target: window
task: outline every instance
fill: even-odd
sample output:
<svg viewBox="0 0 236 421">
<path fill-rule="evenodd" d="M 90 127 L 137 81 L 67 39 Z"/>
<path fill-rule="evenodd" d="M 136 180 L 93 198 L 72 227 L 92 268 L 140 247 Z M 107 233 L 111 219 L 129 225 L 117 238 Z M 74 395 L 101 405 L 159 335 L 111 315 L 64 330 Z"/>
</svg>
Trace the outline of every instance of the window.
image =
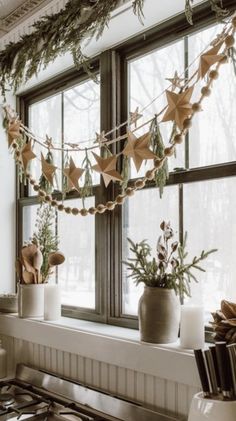
<svg viewBox="0 0 236 421">
<path fill-rule="evenodd" d="M 170 220 L 180 241 L 187 230 L 189 257 L 200 253 L 202 249 L 219 248 L 218 252 L 203 263 L 207 273 L 197 273 L 199 283 L 192 285 L 192 300 L 204 302 L 207 322 L 209 318 L 209 312 L 218 308 L 221 298 L 231 299 L 235 296 L 233 255 L 236 244 L 236 236 L 233 220 L 235 203 L 234 192 L 236 181 L 236 123 L 233 117 L 236 111 L 236 88 L 232 66 L 221 67 L 221 76 L 216 83 L 212 95 L 204 103 L 204 113 L 199 113 L 183 145 L 177 147 L 177 155 L 169 160 L 170 177 L 161 200 L 158 190 L 151 182 L 113 212 L 82 218 L 56 213 L 55 227 L 60 239 L 60 249 L 66 253 L 66 261 L 56 274 L 57 282 L 61 284 L 64 315 L 137 328 L 137 305 L 143 286 L 136 287 L 121 262 L 129 257 L 128 237 L 136 241 L 147 239 L 155 252 L 160 223 L 163 219 Z M 95 132 L 107 131 L 118 122 L 126 120 L 129 111 L 133 111 L 138 107 L 142 109 L 169 86 L 169 82 L 163 76 L 171 78 L 176 70 L 181 75 L 189 64 L 194 69 L 198 63 L 194 59 L 218 31 L 220 27 L 212 27 L 186 36 L 184 16 L 177 36 L 173 34 L 171 43 L 169 34 L 172 23 L 166 23 L 161 37 L 158 31 L 142 45 L 133 41 L 117 47 L 116 52 L 106 51 L 100 56 L 100 86 L 81 73 L 62 77 L 48 85 L 42 90 L 31 93 L 22 98 L 27 122 L 31 129 L 43 138 L 46 133 L 60 146 L 68 142 L 81 142 L 94 137 Z M 33 190 L 22 187 L 19 202 L 19 245 L 30 237 L 34 226 L 38 204 Z M 105 190 L 98 174 L 93 172 L 93 193 L 86 200 L 86 207 L 111 200 L 117 195 L 119 184 Z M 163 94 L 149 107 L 144 109 L 142 120 L 146 120 L 163 107 L 166 98 Z M 66 205 L 81 207 L 81 199 L 75 192 L 65 196 Z M 170 122 L 160 125 L 164 140 L 167 145 L 172 126 Z M 67 157 L 65 153 L 57 152 L 54 157 L 56 165 L 60 168 Z M 138 175 L 133 165 L 131 169 L 132 182 L 149 168 L 142 166 Z M 37 179 L 40 173 L 39 163 L 35 161 L 31 170 Z M 53 194 L 57 197 L 62 184 L 62 177 L 60 174 Z M 81 152 L 75 155 L 76 164 L 80 165 L 85 155 Z M 200 92 L 193 92 L 197 99 Z M 141 128 L 140 135 L 146 130 Z"/>
</svg>

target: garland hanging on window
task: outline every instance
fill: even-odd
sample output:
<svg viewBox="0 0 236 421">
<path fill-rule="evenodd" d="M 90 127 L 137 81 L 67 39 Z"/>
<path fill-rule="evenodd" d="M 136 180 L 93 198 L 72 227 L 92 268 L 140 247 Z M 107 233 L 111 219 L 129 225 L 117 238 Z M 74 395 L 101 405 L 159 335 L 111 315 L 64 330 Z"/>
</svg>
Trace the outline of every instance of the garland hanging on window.
<svg viewBox="0 0 236 421">
<path fill-rule="evenodd" d="M 128 120 L 121 124 L 127 126 L 126 133 L 111 140 L 107 139 L 108 133 L 97 134 L 97 144 L 87 148 L 81 148 L 79 144 L 74 145 L 69 143 L 62 147 L 54 147 L 52 139 L 47 137 L 44 144 L 26 127 L 21 123 L 15 112 L 8 107 L 4 107 L 6 116 L 4 122 L 8 138 L 8 144 L 19 167 L 41 200 L 49 203 L 60 211 L 64 211 L 69 214 L 85 216 L 89 214 L 103 213 L 108 210 L 112 210 L 118 205 L 122 205 L 127 197 L 132 196 L 136 191 L 141 189 L 150 181 L 154 180 L 159 187 L 161 194 L 168 175 L 167 159 L 175 153 L 176 146 L 182 143 L 185 136 L 192 124 L 193 117 L 201 110 L 204 98 L 210 96 L 213 83 L 219 76 L 220 66 L 228 62 L 235 41 L 234 37 L 236 28 L 236 16 L 234 16 L 230 25 L 226 24 L 223 30 L 200 55 L 198 69 L 186 80 L 181 79 L 176 73 L 171 80 L 171 89 L 165 90 L 167 105 L 151 119 L 138 126 L 137 122 L 142 116 L 138 109 L 131 113 Z M 122 192 L 112 201 L 88 209 L 84 207 L 81 209 L 68 207 L 51 196 L 51 189 L 54 185 L 58 168 L 53 164 L 52 150 L 60 150 L 67 154 L 66 165 L 61 170 L 66 180 L 66 190 L 77 190 L 82 198 L 91 194 L 91 170 L 100 174 L 106 187 L 112 182 L 124 183 Z M 117 169 L 117 161 L 121 155 L 126 166 L 131 160 L 138 173 L 143 162 L 147 160 L 153 162 L 151 169 L 147 170 L 144 177 L 137 180 L 132 184 L 125 180 Z M 159 124 L 169 121 L 173 122 L 173 128 L 168 146 L 164 146 Z M 36 158 L 40 160 L 42 175 L 38 183 L 31 175 L 29 169 L 29 162 Z M 77 167 L 73 159 L 73 152 L 85 150 L 85 158 L 81 168 Z M 121 141 L 125 144 L 119 154 L 113 155 L 109 149 L 109 145 Z M 200 99 L 194 103 L 190 102 L 196 84 L 202 83 Z M 40 157 L 36 157 L 33 146 L 35 142 L 47 149 L 47 154 L 41 153 Z M 148 125 L 148 128 L 142 136 L 136 136 L 136 131 Z M 82 190 L 79 184 L 84 173 L 85 175 Z M 131 167 L 127 167 L 123 172 L 129 173 Z M 94 152 L 100 147 L 100 155 Z M 116 132 L 117 127 L 110 132 Z M 94 165 L 91 161 L 92 157 Z"/>
</svg>

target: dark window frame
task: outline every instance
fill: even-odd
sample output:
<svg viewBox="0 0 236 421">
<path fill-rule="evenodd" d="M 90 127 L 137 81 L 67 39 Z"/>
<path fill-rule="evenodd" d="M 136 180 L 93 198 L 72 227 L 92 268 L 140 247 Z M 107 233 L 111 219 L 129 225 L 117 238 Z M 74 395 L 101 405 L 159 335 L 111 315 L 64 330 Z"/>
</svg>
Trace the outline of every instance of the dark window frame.
<svg viewBox="0 0 236 421">
<path fill-rule="evenodd" d="M 167 45 L 178 39 L 191 34 L 209 26 L 215 19 L 214 15 L 209 11 L 209 6 L 205 4 L 196 7 L 194 18 L 194 27 L 189 26 L 183 13 L 149 30 L 145 34 L 137 35 L 130 40 L 120 45 L 114 50 L 107 50 L 93 60 L 92 65 L 96 72 L 100 68 L 101 90 L 101 130 L 109 131 L 115 125 L 127 119 L 128 109 L 128 85 L 127 68 L 129 60 Z M 78 318 L 133 328 L 138 328 L 137 316 L 122 315 L 122 272 L 121 268 L 122 252 L 122 207 L 118 206 L 114 211 L 95 216 L 96 222 L 96 279 L 97 291 L 96 298 L 97 310 L 93 310 L 68 306 L 63 306 L 61 313 L 65 316 Z M 17 98 L 17 103 L 21 118 L 27 126 L 28 105 L 88 79 L 87 75 L 82 71 L 72 69 L 29 90 Z M 171 173 L 167 185 L 178 185 L 180 209 L 183 205 L 183 185 L 187 183 L 232 176 L 236 176 L 236 162 L 226 163 L 199 168 L 188 169 L 188 159 L 186 159 L 186 170 Z M 22 241 L 22 210 L 24 206 L 37 204 L 37 196 L 27 197 L 27 191 L 24 186 L 20 186 L 17 193 L 17 250 L 19 251 Z M 106 190 L 101 180 L 101 185 L 94 187 L 94 191 L 97 203 L 103 203 L 109 200 L 113 200 L 119 190 L 118 185 L 112 185 Z M 180 234 L 180 241 L 183 236 L 183 212 L 180 212 L 179 220 Z M 236 7 L 233 0 L 224 1 L 224 6 L 231 8 Z M 66 200 L 78 197 L 74 192 L 67 195 Z M 188 137 L 186 137 L 185 144 L 186 151 L 188 151 Z M 153 188 L 153 183 L 149 182 L 145 188 Z M 59 200 L 61 195 L 55 195 Z M 114 147 L 113 152 L 119 151 Z M 103 258 L 105 255 L 105 264 Z"/>
</svg>

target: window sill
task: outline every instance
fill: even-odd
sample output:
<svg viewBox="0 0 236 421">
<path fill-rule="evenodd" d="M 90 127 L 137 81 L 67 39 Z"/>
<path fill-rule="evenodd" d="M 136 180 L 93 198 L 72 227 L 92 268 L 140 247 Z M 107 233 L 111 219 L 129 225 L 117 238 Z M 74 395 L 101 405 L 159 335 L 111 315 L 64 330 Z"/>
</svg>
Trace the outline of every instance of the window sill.
<svg viewBox="0 0 236 421">
<path fill-rule="evenodd" d="M 63 351 L 84 356 L 91 359 L 141 372 L 187 385 L 199 387 L 199 381 L 194 358 L 192 351 L 181 349 L 178 343 L 163 345 L 158 345 L 141 343 L 139 339 L 139 332 L 134 330 L 120 327 L 107 325 L 81 320 L 62 317 L 58 322 L 49 322 L 38 319 L 21 319 L 15 314 L 0 314 L 0 334 L 15 337 L 27 341 Z"/>
</svg>

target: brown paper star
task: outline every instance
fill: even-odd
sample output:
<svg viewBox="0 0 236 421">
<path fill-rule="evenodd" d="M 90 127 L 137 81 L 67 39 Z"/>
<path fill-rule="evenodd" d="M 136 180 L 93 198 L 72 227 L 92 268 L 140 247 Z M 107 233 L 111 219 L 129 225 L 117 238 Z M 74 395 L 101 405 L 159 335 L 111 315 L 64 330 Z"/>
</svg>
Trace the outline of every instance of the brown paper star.
<svg viewBox="0 0 236 421">
<path fill-rule="evenodd" d="M 103 178 L 106 187 L 109 185 L 110 181 L 122 181 L 122 178 L 119 172 L 116 171 L 116 167 L 117 157 L 115 156 L 111 156 L 107 158 L 103 158 L 99 156 L 93 152 L 93 155 L 97 163 L 96 165 L 92 166 L 92 170 L 93 169 L 101 174 Z"/>
<path fill-rule="evenodd" d="M 30 139 L 29 142 L 25 144 L 21 151 L 21 159 L 23 167 L 26 172 L 27 168 L 29 161 L 30 161 L 36 157 L 32 150 L 32 143 Z"/>
<path fill-rule="evenodd" d="M 96 133 L 96 143 L 102 144 L 100 143 L 106 143 L 108 139 L 105 137 L 105 131 L 100 132 L 102 133 Z"/>
<path fill-rule="evenodd" d="M 198 75 L 198 78 L 204 78 L 211 66 L 217 63 L 222 59 L 224 58 L 224 55 L 222 54 L 218 54 L 218 52 L 220 49 L 222 45 L 222 42 L 221 42 L 210 49 L 203 54 L 201 55 L 200 60 Z"/>
<path fill-rule="evenodd" d="M 130 112 L 129 115 L 129 121 L 130 125 L 133 124 L 134 124 L 136 128 L 137 126 L 137 122 L 143 115 L 139 113 L 139 107 L 136 107 L 136 110 L 134 112 Z"/>
<path fill-rule="evenodd" d="M 171 82 L 172 86 L 172 90 L 175 90 L 175 88 L 181 88 L 182 86 L 182 82 L 186 81 L 185 80 L 184 78 L 180 78 L 177 71 L 175 71 L 174 76 L 173 78 L 166 78 L 167 81 Z"/>
<path fill-rule="evenodd" d="M 84 169 L 78 168 L 76 166 L 71 156 L 70 159 L 70 164 L 68 168 L 65 168 L 63 172 L 66 176 L 67 177 L 71 187 L 72 186 L 73 187 L 79 192 L 79 185 L 78 181 L 79 179 L 82 175 L 84 171 Z"/>
<path fill-rule="evenodd" d="M 41 154 L 41 162 L 42 172 L 45 177 L 52 186 L 53 186 L 53 180 L 57 167 L 53 165 L 48 163 L 45 159 L 42 153 Z"/>
<path fill-rule="evenodd" d="M 12 144 L 14 140 L 15 140 L 22 136 L 20 130 L 21 122 L 17 119 L 10 121 L 8 125 L 8 146 L 10 147 Z"/>
<path fill-rule="evenodd" d="M 149 148 L 150 139 L 151 135 L 150 132 L 148 132 L 138 138 L 130 131 L 127 132 L 128 141 L 123 151 L 124 155 L 132 158 L 134 162 L 137 172 L 138 172 L 142 164 L 143 160 L 156 158 L 156 156 Z"/>
<path fill-rule="evenodd" d="M 45 143 L 45 145 L 49 148 L 47 149 L 52 149 L 53 147 L 53 141 L 51 137 L 49 137 L 46 133 L 46 139 L 44 143 Z"/>
<path fill-rule="evenodd" d="M 168 103 L 168 106 L 166 111 L 163 117 L 162 122 L 171 121 L 175 121 L 179 128 L 182 129 L 183 127 L 183 121 L 192 114 L 192 105 L 190 102 L 191 97 L 193 92 L 193 87 L 189 87 L 191 88 L 187 88 L 184 92 L 178 94 L 170 91 L 166 90 L 166 94 Z"/>
</svg>

